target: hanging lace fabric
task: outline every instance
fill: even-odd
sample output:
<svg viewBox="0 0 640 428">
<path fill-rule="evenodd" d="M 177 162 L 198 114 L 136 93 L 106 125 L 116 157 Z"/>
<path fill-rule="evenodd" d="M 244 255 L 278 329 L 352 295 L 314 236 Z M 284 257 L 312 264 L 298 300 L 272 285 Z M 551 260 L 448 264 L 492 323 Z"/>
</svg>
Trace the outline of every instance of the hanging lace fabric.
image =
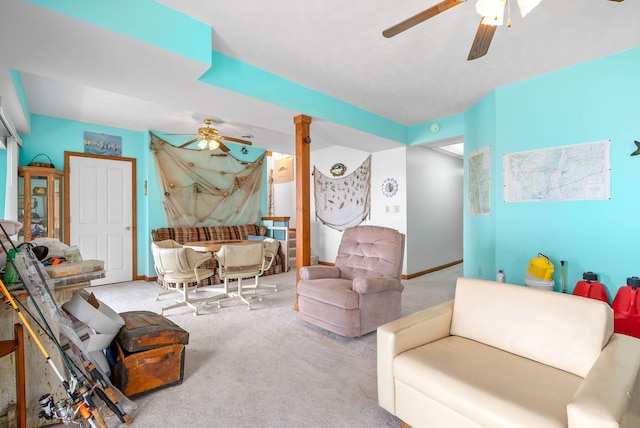
<svg viewBox="0 0 640 428">
<path fill-rule="evenodd" d="M 345 177 L 333 178 L 323 175 L 314 165 L 314 189 L 316 216 L 322 223 L 334 229 L 341 231 L 349 227 L 358 225 L 370 215 L 370 183 L 371 155 L 353 172 Z"/>
<path fill-rule="evenodd" d="M 228 225 L 255 224 L 260 220 L 260 208 L 261 192 L 266 152 L 253 162 L 240 161 L 230 154 L 220 151 L 198 150 L 175 147 L 150 132 L 151 140 L 150 146 L 153 151 L 163 195 L 163 203 L 168 227 L 190 227 Z"/>
</svg>

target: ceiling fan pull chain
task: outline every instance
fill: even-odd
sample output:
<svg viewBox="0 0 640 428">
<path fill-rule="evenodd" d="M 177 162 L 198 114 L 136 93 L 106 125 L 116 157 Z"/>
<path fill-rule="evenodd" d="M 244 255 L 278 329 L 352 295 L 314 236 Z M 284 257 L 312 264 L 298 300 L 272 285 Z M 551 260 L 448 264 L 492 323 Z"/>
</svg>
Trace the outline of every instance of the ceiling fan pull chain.
<svg viewBox="0 0 640 428">
<path fill-rule="evenodd" d="M 507 22 L 507 27 L 511 27 L 512 23 L 511 25 L 510 8 L 510 0 L 507 0 L 507 13 L 508 17 Z"/>
</svg>

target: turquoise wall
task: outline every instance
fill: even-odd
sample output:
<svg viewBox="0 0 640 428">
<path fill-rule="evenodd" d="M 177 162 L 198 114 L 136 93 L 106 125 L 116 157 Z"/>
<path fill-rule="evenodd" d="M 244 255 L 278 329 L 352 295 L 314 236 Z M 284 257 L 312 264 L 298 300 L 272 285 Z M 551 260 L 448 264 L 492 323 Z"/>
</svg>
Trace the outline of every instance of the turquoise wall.
<svg viewBox="0 0 640 428">
<path fill-rule="evenodd" d="M 149 247 L 148 226 L 150 218 L 148 207 L 149 201 L 144 195 L 144 183 L 148 178 L 148 137 L 145 133 L 98 125 L 61 119 L 38 115 L 31 115 L 31 135 L 22 135 L 23 145 L 19 155 L 19 166 L 27 165 L 36 155 L 43 153 L 49 156 L 56 169 L 64 170 L 64 151 L 84 153 L 84 131 L 122 136 L 122 157 L 136 158 L 136 165 L 137 235 L 138 274 L 145 275 L 148 271 Z M 3 200 L 5 193 L 0 191 Z"/>
<path fill-rule="evenodd" d="M 162 193 L 159 185 L 155 160 L 149 146 L 149 133 L 128 130 L 38 115 L 31 115 L 31 135 L 22 135 L 23 145 L 19 157 L 19 166 L 27 165 L 39 152 L 49 156 L 56 168 L 62 170 L 64 166 L 64 151 L 84 153 L 83 137 L 85 131 L 120 136 L 122 137 L 122 157 L 136 158 L 137 260 L 137 275 L 155 276 L 153 262 L 150 250 L 150 230 L 167 225 L 163 210 Z M 249 147 L 246 156 L 240 152 L 241 146 L 229 143 L 230 154 L 241 160 L 254 161 L 266 152 L 262 149 Z M 262 212 L 266 212 L 267 202 L 267 188 L 263 185 L 261 208 Z M 0 207 L 4 213 L 4 192 L 3 185 L 0 189 Z M 6 165 L 6 150 L 0 150 L 0 165 Z M 172 137 L 169 141 L 175 143 L 182 143 L 186 137 Z M 5 174 L 0 174 L 0 186 L 6 182 Z M 264 183 L 267 178 L 266 168 L 264 168 Z M 147 185 L 147 195 L 145 195 L 145 181 Z M 162 133 L 156 133 L 162 137 Z"/>
<path fill-rule="evenodd" d="M 497 269 L 504 269 L 508 282 L 523 284 L 529 260 L 540 252 L 548 255 L 556 267 L 555 277 L 557 290 L 561 287 L 561 259 L 566 261 L 567 288 L 570 293 L 584 271 L 595 271 L 607 288 L 611 299 L 628 276 L 640 275 L 639 259 L 636 244 L 638 235 L 636 214 L 640 207 L 640 157 L 629 157 L 635 149 L 634 140 L 640 140 L 640 82 L 638 71 L 640 64 L 640 47 L 628 51 L 497 89 L 467 112 L 466 154 L 490 144 L 492 152 L 492 213 L 490 218 L 465 216 L 465 275 L 494 279 Z M 507 153 L 604 140 L 611 140 L 611 199 L 603 201 L 572 201 L 503 203 L 502 156 Z M 493 138 L 489 129 L 495 123 L 495 134 Z M 484 266 L 483 274 L 479 275 L 477 266 Z M 492 246 L 495 254 L 494 264 L 491 256 Z"/>
<path fill-rule="evenodd" d="M 422 123 L 408 128 L 408 138 L 407 142 L 409 145 L 414 144 L 419 144 L 457 137 L 465 134 L 465 113 L 464 113 L 442 118 L 434 121 Z M 439 129 L 436 133 L 431 131 L 431 125 L 435 123 L 439 124 Z"/>
<path fill-rule="evenodd" d="M 495 180 L 491 180 L 491 216 L 468 216 L 468 202 L 466 197 L 468 190 L 467 169 L 465 156 L 464 202 L 463 240 L 464 276 L 488 279 L 495 278 L 496 236 L 496 229 L 495 202 L 498 193 L 495 184 Z M 495 111 L 496 107 L 495 92 L 492 92 L 465 113 L 465 130 L 464 135 L 465 155 L 485 147 L 490 146 L 491 165 L 496 165 L 496 152 L 495 148 L 496 130 L 496 116 Z"/>
</svg>

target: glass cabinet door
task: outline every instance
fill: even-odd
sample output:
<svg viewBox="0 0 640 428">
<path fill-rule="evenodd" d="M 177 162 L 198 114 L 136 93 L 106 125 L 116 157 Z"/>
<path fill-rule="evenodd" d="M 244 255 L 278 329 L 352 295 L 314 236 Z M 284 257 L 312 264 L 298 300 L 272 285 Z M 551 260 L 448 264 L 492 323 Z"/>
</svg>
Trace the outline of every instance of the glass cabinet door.
<svg viewBox="0 0 640 428">
<path fill-rule="evenodd" d="M 39 167 L 19 167 L 19 188 L 18 193 L 19 221 L 23 223 L 23 227 L 18 236 L 18 242 L 28 242 L 36 238 L 47 237 L 62 239 L 62 180 L 63 172 L 51 168 Z"/>
</svg>

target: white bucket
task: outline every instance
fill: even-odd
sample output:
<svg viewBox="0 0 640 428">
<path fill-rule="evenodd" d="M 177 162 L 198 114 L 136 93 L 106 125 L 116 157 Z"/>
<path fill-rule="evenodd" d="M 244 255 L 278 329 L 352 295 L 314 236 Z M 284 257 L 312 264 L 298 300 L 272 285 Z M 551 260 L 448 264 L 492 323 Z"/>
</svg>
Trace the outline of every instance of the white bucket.
<svg viewBox="0 0 640 428">
<path fill-rule="evenodd" d="M 555 282 L 556 281 L 552 280 L 547 281 L 536 277 L 528 273 L 525 276 L 524 281 L 526 286 L 534 288 L 539 289 L 550 291 L 554 290 Z"/>
</svg>

